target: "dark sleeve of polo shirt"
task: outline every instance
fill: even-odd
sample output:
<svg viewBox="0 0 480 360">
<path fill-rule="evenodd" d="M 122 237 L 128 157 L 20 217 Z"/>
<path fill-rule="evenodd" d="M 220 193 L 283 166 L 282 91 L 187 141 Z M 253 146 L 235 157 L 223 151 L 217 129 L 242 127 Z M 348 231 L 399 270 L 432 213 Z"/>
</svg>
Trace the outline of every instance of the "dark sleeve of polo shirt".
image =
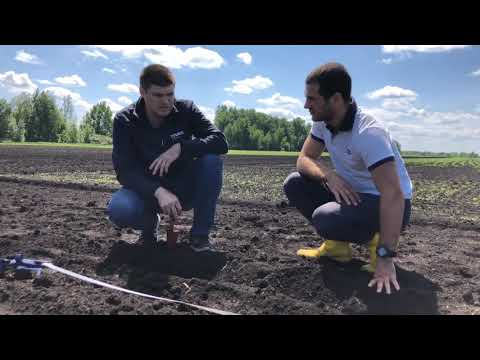
<svg viewBox="0 0 480 360">
<path fill-rule="evenodd" d="M 364 162 L 370 172 L 379 166 L 387 162 L 395 161 L 394 153 L 392 147 L 389 135 L 383 128 L 373 127 L 365 130 L 359 135 L 356 144 L 358 152 L 359 151 Z"/>
<path fill-rule="evenodd" d="M 182 151 L 182 155 L 193 157 L 199 157 L 206 154 L 226 154 L 228 151 L 228 145 L 224 134 L 210 121 L 204 115 L 193 102 L 190 101 L 185 104 L 188 120 L 195 138 L 190 140 L 181 140 Z"/>
<path fill-rule="evenodd" d="M 325 141 L 321 138 L 317 136 L 312 133 L 310 134 L 311 138 L 320 143 L 325 144 Z"/>
<path fill-rule="evenodd" d="M 120 184 L 136 192 L 146 200 L 151 201 L 157 188 L 161 186 L 171 190 L 171 184 L 163 177 L 156 179 L 152 179 L 147 177 L 141 163 L 140 159 L 136 158 L 136 150 L 132 138 L 132 126 L 125 114 L 118 113 L 115 117 L 113 125 L 113 143 L 112 158 L 113 166 Z"/>
<path fill-rule="evenodd" d="M 311 138 L 316 141 L 321 143 L 325 144 L 325 142 L 323 136 L 322 126 L 320 122 L 314 122 L 311 128 L 310 135 Z"/>
</svg>

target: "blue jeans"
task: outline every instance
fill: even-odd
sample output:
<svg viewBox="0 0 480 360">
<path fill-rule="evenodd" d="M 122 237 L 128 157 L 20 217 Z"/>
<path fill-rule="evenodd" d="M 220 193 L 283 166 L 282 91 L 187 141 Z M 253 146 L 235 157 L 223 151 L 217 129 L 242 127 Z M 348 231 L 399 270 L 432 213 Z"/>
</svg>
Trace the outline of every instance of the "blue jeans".
<svg viewBox="0 0 480 360">
<path fill-rule="evenodd" d="M 176 195 L 180 200 L 183 210 L 189 210 L 193 208 L 194 214 L 191 235 L 195 237 L 207 237 L 214 222 L 217 201 L 220 194 L 223 182 L 223 159 L 220 155 L 207 154 L 193 161 L 192 171 L 177 179 L 177 191 Z M 157 202 L 148 203 L 133 190 L 123 188 L 114 193 L 107 209 L 110 221 L 120 228 L 127 227 L 144 231 L 152 231 L 156 224 L 157 214 L 161 212 Z"/>
</svg>

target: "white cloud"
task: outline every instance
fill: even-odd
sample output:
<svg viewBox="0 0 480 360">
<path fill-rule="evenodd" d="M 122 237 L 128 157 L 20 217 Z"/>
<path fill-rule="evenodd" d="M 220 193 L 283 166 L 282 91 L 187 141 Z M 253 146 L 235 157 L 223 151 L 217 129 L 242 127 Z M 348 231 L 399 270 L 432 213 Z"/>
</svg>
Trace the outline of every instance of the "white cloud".
<svg viewBox="0 0 480 360">
<path fill-rule="evenodd" d="M 139 57 L 147 50 L 154 49 L 158 46 L 155 45 L 93 45 L 90 47 L 97 48 L 102 49 L 102 50 L 115 53 L 119 53 L 123 56 L 128 58 L 132 58 Z"/>
<path fill-rule="evenodd" d="M 180 69 L 185 63 L 183 50 L 173 46 L 161 46 L 160 48 L 154 49 L 149 49 L 148 52 L 145 52 L 145 56 L 150 62 L 155 63 L 161 64 L 170 68 L 176 69 Z"/>
<path fill-rule="evenodd" d="M 100 58 L 108 59 L 108 57 L 104 54 L 98 50 L 94 49 L 93 51 L 85 50 L 80 52 L 83 54 L 87 56 L 88 57 L 97 58 L 102 57 Z"/>
<path fill-rule="evenodd" d="M 384 123 L 390 130 L 394 139 L 399 140 L 404 150 L 411 150 L 445 152 L 468 152 L 480 150 L 478 144 L 480 141 L 480 128 L 477 127 L 480 120 L 480 113 L 456 111 L 454 112 L 440 112 L 428 111 L 414 107 L 414 103 L 407 101 L 405 102 L 390 102 L 384 103 L 388 109 L 383 107 L 379 108 L 362 108 L 365 112 L 370 114 L 380 121 Z M 403 99 L 386 99 L 389 100 L 405 100 Z"/>
<path fill-rule="evenodd" d="M 133 84 L 125 83 L 121 83 L 123 84 L 109 84 L 107 87 L 109 90 L 114 91 L 126 93 L 132 93 L 139 94 L 139 89 L 137 85 Z"/>
<path fill-rule="evenodd" d="M 414 115 L 420 117 L 426 115 L 426 111 L 427 110 L 418 108 L 412 107 L 411 108 L 407 110 L 407 114 L 412 115 Z"/>
<path fill-rule="evenodd" d="M 426 124 L 449 125 L 455 125 L 466 124 L 470 123 L 473 125 L 480 123 L 480 116 L 479 114 L 463 112 L 458 111 L 456 112 L 434 112 L 426 113 L 424 117 L 424 121 Z"/>
<path fill-rule="evenodd" d="M 183 50 L 175 46 L 165 45 L 94 45 L 93 47 L 102 49 L 106 51 L 117 53 L 127 58 L 137 58 L 143 56 L 151 62 L 161 64 L 171 68 L 178 69 L 185 67 L 196 69 L 215 69 L 220 67 L 226 63 L 221 55 L 214 51 L 201 47 L 194 47 Z"/>
<path fill-rule="evenodd" d="M 73 105 L 78 109 L 80 114 L 82 114 L 90 110 L 92 106 L 88 101 L 84 100 L 80 94 L 64 88 L 55 86 L 53 87 L 47 87 L 44 91 L 48 92 L 58 99 L 62 99 L 68 96 L 72 98 Z"/>
<path fill-rule="evenodd" d="M 303 105 L 302 101 L 296 98 L 285 96 L 280 95 L 280 93 L 276 93 L 269 98 L 262 99 L 258 99 L 257 102 L 266 106 L 265 108 L 257 108 L 254 110 L 276 117 L 285 118 L 289 120 L 296 118 L 301 118 L 307 121 L 310 121 L 310 118 L 303 109 Z M 301 110 L 304 114 L 298 113 L 293 110 Z"/>
<path fill-rule="evenodd" d="M 277 107 L 290 109 L 291 108 L 300 108 L 304 107 L 302 101 L 296 98 L 291 97 L 287 96 L 281 96 L 280 93 L 276 93 L 269 98 L 262 99 L 258 99 L 257 102 L 270 107 Z"/>
<path fill-rule="evenodd" d="M 424 126 L 413 124 L 403 123 L 392 121 L 388 121 L 386 124 L 389 130 L 393 133 L 394 137 L 401 135 L 404 135 L 420 137 L 428 137 L 429 135 L 425 130 Z"/>
<path fill-rule="evenodd" d="M 226 63 L 224 60 L 217 52 L 207 49 L 200 47 L 188 48 L 184 53 L 185 61 L 185 66 L 189 67 L 193 69 L 199 68 L 202 69 L 212 69 L 219 68 Z"/>
<path fill-rule="evenodd" d="M 176 47 L 170 46 L 163 46 L 163 47 L 152 50 L 144 54 L 147 59 L 152 62 L 162 64 L 170 68 L 179 69 L 183 67 L 188 67 L 194 69 L 215 69 L 220 67 L 225 64 L 224 60 L 217 52 L 200 47 L 189 48 L 184 51 Z"/>
<path fill-rule="evenodd" d="M 400 98 L 411 98 L 415 99 L 418 95 L 418 94 L 411 90 L 398 87 L 394 86 L 386 86 L 383 88 L 366 94 L 369 99 L 387 98 L 389 97 Z"/>
<path fill-rule="evenodd" d="M 37 80 L 37 82 L 43 85 L 55 85 L 55 83 L 48 80 Z"/>
<path fill-rule="evenodd" d="M 99 102 L 105 102 L 110 108 L 114 114 L 123 109 L 124 108 L 123 106 L 108 98 L 103 98 L 98 101 Z"/>
<path fill-rule="evenodd" d="M 382 103 L 382 107 L 388 110 L 408 111 L 412 109 L 412 102 L 416 99 L 414 98 L 408 97 L 406 98 L 390 98 L 384 99 Z"/>
<path fill-rule="evenodd" d="M 73 76 L 69 76 L 59 77 L 55 78 L 55 81 L 60 84 L 64 85 L 68 85 L 85 87 L 87 85 L 86 84 L 80 76 L 76 75 L 71 75 Z"/>
<path fill-rule="evenodd" d="M 368 108 L 366 107 L 362 109 L 367 113 L 370 114 L 376 119 L 383 122 L 395 121 L 399 119 L 404 116 L 404 113 L 403 113 L 399 111 L 389 110 L 379 107 Z"/>
<path fill-rule="evenodd" d="M 71 91 L 71 90 L 60 87 L 54 86 L 52 87 L 48 87 L 43 90 L 43 91 L 50 92 L 53 96 L 61 98 L 66 98 L 64 97 L 71 96 L 73 101 L 73 99 L 80 99 L 81 95 L 77 93 Z"/>
<path fill-rule="evenodd" d="M 262 90 L 271 87 L 274 83 L 268 78 L 257 75 L 253 78 L 249 78 L 242 80 L 232 80 L 233 87 L 229 88 L 225 88 L 225 91 L 234 93 L 247 94 L 251 94 L 255 90 Z"/>
<path fill-rule="evenodd" d="M 213 122 L 215 118 L 215 110 L 211 108 L 207 107 L 199 106 L 200 111 L 204 114 L 206 118 Z"/>
<path fill-rule="evenodd" d="M 31 94 L 38 88 L 29 77 L 28 73 L 16 73 L 13 71 L 9 71 L 4 73 L 0 73 L 0 85 L 7 88 L 8 92 L 17 93 L 26 92 Z"/>
<path fill-rule="evenodd" d="M 118 102 L 126 105 L 129 105 L 133 103 L 133 102 L 134 101 L 129 98 L 125 96 L 122 96 L 117 99 Z"/>
<path fill-rule="evenodd" d="M 412 103 L 416 100 L 412 98 L 391 98 L 389 99 L 385 99 L 382 103 L 382 108 L 388 111 L 398 112 L 398 114 L 416 116 L 420 117 L 426 114 L 426 110 L 424 109 L 415 107 Z"/>
<path fill-rule="evenodd" d="M 480 76 L 480 69 L 479 69 L 475 71 L 474 71 L 469 75 L 474 76 L 477 77 L 475 76 Z"/>
<path fill-rule="evenodd" d="M 252 62 L 252 56 L 247 52 L 243 52 L 236 55 L 239 60 L 240 61 L 248 65 L 250 65 Z"/>
<path fill-rule="evenodd" d="M 34 64 L 41 64 L 41 62 L 39 58 L 35 55 L 31 54 L 28 53 L 23 50 L 19 50 L 16 54 L 15 60 L 25 63 Z"/>
<path fill-rule="evenodd" d="M 413 52 L 422 53 L 433 53 L 448 52 L 448 51 L 464 49 L 470 47 L 470 45 L 383 45 L 381 50 L 385 53 L 390 53 L 394 54 L 401 53 L 409 53 Z"/>
<path fill-rule="evenodd" d="M 301 118 L 308 121 L 309 120 L 308 116 L 295 113 L 291 110 L 283 108 L 255 108 L 255 111 L 267 114 L 274 117 L 285 118 L 289 120 L 291 120 L 295 118 Z"/>
<path fill-rule="evenodd" d="M 227 100 L 225 101 L 221 104 L 227 107 L 236 107 L 236 106 L 235 102 L 234 102 L 230 100 Z"/>
<path fill-rule="evenodd" d="M 384 64 L 387 64 L 388 65 L 392 63 L 393 59 L 391 58 L 384 58 L 380 61 Z"/>
<path fill-rule="evenodd" d="M 103 72 L 107 72 L 113 74 L 117 73 L 116 72 L 115 70 L 108 68 L 103 68 L 102 70 Z"/>
</svg>

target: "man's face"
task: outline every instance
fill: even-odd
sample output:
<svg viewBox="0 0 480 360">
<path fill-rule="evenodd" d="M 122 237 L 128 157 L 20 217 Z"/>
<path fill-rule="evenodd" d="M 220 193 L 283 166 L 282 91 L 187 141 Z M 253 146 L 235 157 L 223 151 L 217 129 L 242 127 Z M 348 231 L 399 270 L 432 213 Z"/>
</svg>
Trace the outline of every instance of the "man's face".
<svg viewBox="0 0 480 360">
<path fill-rule="evenodd" d="M 173 108 L 175 99 L 175 93 L 174 95 L 175 88 L 174 84 L 167 86 L 160 86 L 152 84 L 147 90 L 140 88 L 141 95 L 144 99 L 147 110 L 155 116 L 162 118 L 168 116 L 171 112 Z"/>
<path fill-rule="evenodd" d="M 323 121 L 328 125 L 332 120 L 334 116 L 334 112 L 329 100 L 327 102 L 324 97 L 319 94 L 319 85 L 316 83 L 306 84 L 305 93 L 306 101 L 304 107 L 306 109 L 308 109 L 312 117 L 312 121 L 316 122 Z"/>
</svg>

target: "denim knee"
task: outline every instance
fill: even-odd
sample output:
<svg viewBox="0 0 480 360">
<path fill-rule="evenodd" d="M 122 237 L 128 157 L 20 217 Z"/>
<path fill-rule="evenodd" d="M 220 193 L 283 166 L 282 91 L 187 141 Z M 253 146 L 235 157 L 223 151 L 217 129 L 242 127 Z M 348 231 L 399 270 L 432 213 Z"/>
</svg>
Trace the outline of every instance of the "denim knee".
<svg viewBox="0 0 480 360">
<path fill-rule="evenodd" d="M 117 227 L 128 227 L 135 223 L 138 217 L 139 218 L 142 209 L 138 209 L 138 205 L 128 199 L 128 197 L 122 196 L 115 196 L 115 193 L 108 206 L 107 211 L 108 216 L 110 221 L 114 223 Z"/>
<path fill-rule="evenodd" d="M 206 169 L 215 169 L 222 165 L 223 165 L 223 159 L 220 155 L 214 154 L 205 154 L 197 159 L 197 162 L 198 160 L 200 166 Z"/>
</svg>

